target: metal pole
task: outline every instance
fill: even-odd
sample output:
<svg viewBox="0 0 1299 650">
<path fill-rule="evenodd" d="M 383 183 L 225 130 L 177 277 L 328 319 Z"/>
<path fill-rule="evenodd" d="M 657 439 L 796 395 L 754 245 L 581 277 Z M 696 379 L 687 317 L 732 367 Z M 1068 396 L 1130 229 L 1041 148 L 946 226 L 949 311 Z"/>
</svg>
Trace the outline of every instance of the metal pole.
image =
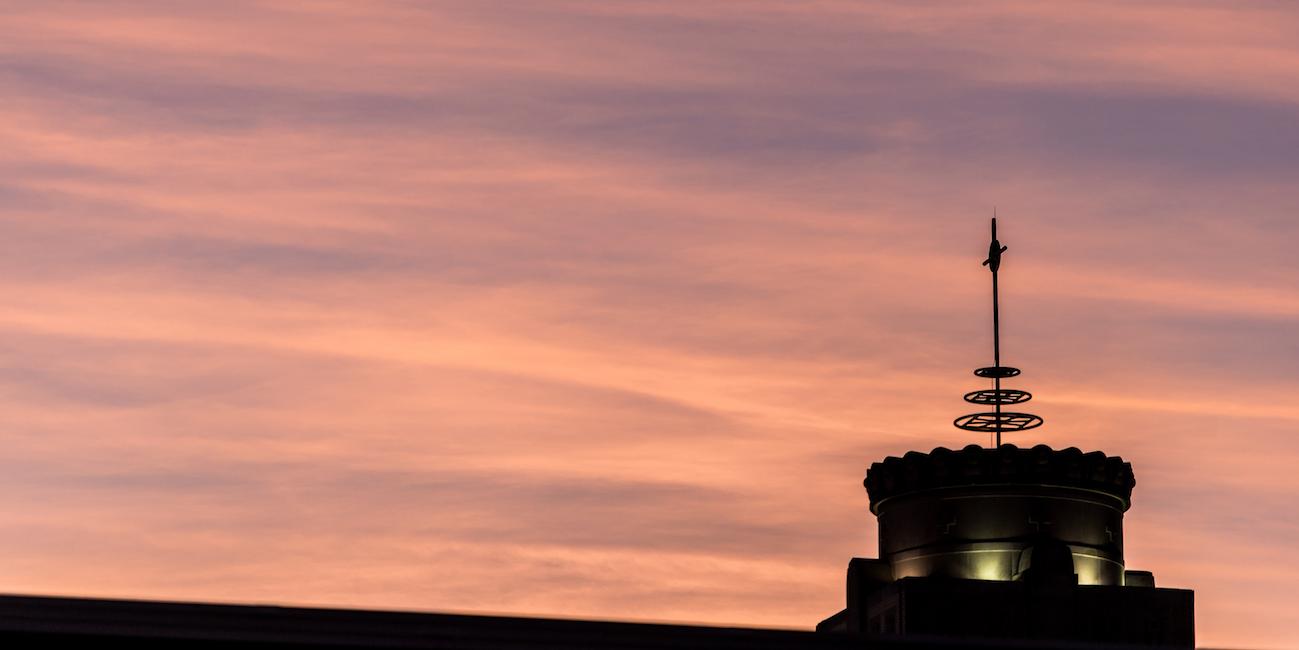
<svg viewBox="0 0 1299 650">
<path fill-rule="evenodd" d="M 1001 391 L 999 336 L 999 312 L 998 289 L 998 277 L 997 270 L 992 270 L 993 302 L 994 346 L 994 367 L 998 368 L 998 373 L 994 378 L 994 386 L 997 396 L 994 402 L 996 417 L 995 429 L 996 437 L 996 447 L 1000 447 L 1001 443 L 1002 422 L 1001 417 Z M 993 225 L 993 237 L 995 241 L 995 219 Z"/>
</svg>

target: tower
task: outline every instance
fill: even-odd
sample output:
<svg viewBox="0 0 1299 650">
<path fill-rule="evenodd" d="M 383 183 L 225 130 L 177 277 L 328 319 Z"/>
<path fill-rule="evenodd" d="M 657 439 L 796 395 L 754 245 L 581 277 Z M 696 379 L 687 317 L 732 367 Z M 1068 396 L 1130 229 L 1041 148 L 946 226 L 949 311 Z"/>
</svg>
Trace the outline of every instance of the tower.
<svg viewBox="0 0 1299 650">
<path fill-rule="evenodd" d="M 1032 399 L 1026 390 L 1002 388 L 1001 380 L 1019 376 L 1019 369 L 1001 365 L 998 275 L 1005 247 L 998 241 L 994 216 L 988 257 L 983 263 L 992 272 L 994 365 L 975 370 L 974 375 L 992 381 L 991 387 L 966 393 L 965 401 L 992 409 L 956 418 L 957 428 L 993 435 L 993 447 L 972 444 L 957 451 L 939 447 L 927 453 L 912 451 L 871 464 L 865 479 L 871 511 L 879 521 L 879 558 L 853 558 L 848 567 L 846 608 L 818 625 L 818 631 L 913 636 L 973 637 L 1192 647 L 1194 641 L 1193 594 L 1190 590 L 1156 588 L 1152 573 L 1127 569 L 1123 553 L 1123 517 L 1130 506 L 1135 479 L 1131 464 L 1116 456 L 1070 448 L 1057 451 L 1043 444 L 1028 448 L 1003 443 L 1002 434 L 1029 430 L 1043 424 L 1037 415 L 1002 409 Z"/>
</svg>

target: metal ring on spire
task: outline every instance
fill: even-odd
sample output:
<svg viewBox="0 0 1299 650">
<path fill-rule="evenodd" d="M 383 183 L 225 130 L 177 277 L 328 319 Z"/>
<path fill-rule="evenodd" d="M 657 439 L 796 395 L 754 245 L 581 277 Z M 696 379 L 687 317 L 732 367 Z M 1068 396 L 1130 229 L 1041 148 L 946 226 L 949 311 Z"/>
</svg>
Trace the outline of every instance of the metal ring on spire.
<svg viewBox="0 0 1299 650">
<path fill-rule="evenodd" d="M 1029 401 L 1033 396 L 1027 391 L 1012 389 L 985 389 L 971 392 L 964 395 L 964 400 L 970 403 L 983 405 L 1006 404 L 1016 404 Z"/>
<path fill-rule="evenodd" d="M 973 371 L 974 375 L 984 378 L 994 379 L 1007 378 L 1018 376 L 1021 372 L 1018 368 L 1002 366 L 987 367 L 979 368 Z"/>
<path fill-rule="evenodd" d="M 954 421 L 953 425 L 964 430 L 977 432 L 1004 431 L 1016 432 L 1035 428 L 1043 424 L 1043 420 L 1037 415 L 1004 411 L 999 413 L 979 413 L 962 416 Z"/>
</svg>

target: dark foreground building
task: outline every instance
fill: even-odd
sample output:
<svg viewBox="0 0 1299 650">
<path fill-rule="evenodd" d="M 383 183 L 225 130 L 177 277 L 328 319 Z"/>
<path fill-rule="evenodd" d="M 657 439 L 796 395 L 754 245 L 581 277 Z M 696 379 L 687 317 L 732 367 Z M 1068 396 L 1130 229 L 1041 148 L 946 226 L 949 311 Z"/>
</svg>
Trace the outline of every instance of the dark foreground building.
<svg viewBox="0 0 1299 650">
<path fill-rule="evenodd" d="M 1027 450 L 1005 445 L 995 449 L 970 446 L 958 451 L 940 448 L 926 454 L 914 452 L 871 465 L 865 482 L 879 525 L 879 559 L 854 558 L 849 565 L 846 609 L 820 623 L 818 630 L 909 636 L 918 635 L 995 639 L 1047 639 L 1097 643 L 1190 647 L 1194 645 L 1193 594 L 1189 590 L 1157 588 L 1151 573 L 1126 569 L 1123 554 L 1123 519 L 1135 481 L 1130 463 L 1098 452 L 1085 454 L 1074 448 L 1057 451 L 1041 445 Z"/>
<path fill-rule="evenodd" d="M 340 650 L 439 649 L 472 650 L 866 650 L 1093 650 L 1103 646 L 1054 642 L 989 641 L 772 630 L 459 615 L 59 598 L 0 596 L 0 648 L 101 648 L 225 650 Z"/>
<path fill-rule="evenodd" d="M 0 647 L 97 647 L 229 649 L 361 649 L 436 648 L 466 650 L 588 649 L 592 650 L 685 649 L 746 650 L 904 650 L 1188 648 L 1194 645 L 1193 600 L 1191 591 L 1156 587 L 1151 573 L 1126 569 L 1123 552 L 1123 521 L 1135 483 L 1131 465 L 1120 458 L 1071 448 L 1057 451 L 1041 445 L 1027 449 L 1001 444 L 1002 433 L 1028 430 L 1043 423 L 1037 416 L 1002 409 L 1031 399 L 1026 391 L 1002 388 L 1000 380 L 1017 376 L 1020 370 L 1001 365 L 996 290 L 1002 245 L 996 240 L 995 220 L 988 264 L 993 274 L 994 365 L 974 372 L 993 386 L 966 394 L 965 400 L 993 409 L 957 418 L 956 425 L 964 430 L 995 435 L 993 446 L 909 453 L 871 465 L 865 481 L 872 512 L 879 522 L 879 558 L 853 558 L 848 569 L 846 608 L 822 622 L 814 632 L 369 611 L 0 596 Z"/>
</svg>

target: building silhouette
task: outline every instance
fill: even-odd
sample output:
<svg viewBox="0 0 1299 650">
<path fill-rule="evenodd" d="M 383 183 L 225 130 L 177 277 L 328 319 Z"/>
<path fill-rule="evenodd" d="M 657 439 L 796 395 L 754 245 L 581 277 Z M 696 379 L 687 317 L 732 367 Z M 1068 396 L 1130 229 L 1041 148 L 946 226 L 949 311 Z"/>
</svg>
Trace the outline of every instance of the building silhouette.
<svg viewBox="0 0 1299 650">
<path fill-rule="evenodd" d="M 991 409 L 957 418 L 960 429 L 993 435 L 993 445 L 905 453 L 870 465 L 865 480 L 871 510 L 879 522 L 879 558 L 853 558 L 848 565 L 845 608 L 821 622 L 813 632 L 418 613 L 17 596 L 0 596 L 0 641 L 5 648 L 110 645 L 138 648 L 340 649 L 450 648 L 470 650 L 532 650 L 568 648 L 623 650 L 679 648 L 728 650 L 791 649 L 847 650 L 1010 649 L 1185 648 L 1194 645 L 1193 594 L 1188 590 L 1156 587 L 1152 573 L 1127 569 L 1123 552 L 1123 522 L 1136 483 L 1131 465 L 1118 456 L 1038 445 L 1027 449 L 1001 443 L 1002 434 L 1026 431 L 1043 424 L 1036 415 L 1004 409 L 1032 399 L 1027 391 L 1002 387 L 1002 380 L 1019 376 L 1020 370 L 1001 365 L 997 279 L 1004 248 L 997 239 L 995 217 L 987 261 L 993 280 L 994 365 L 974 371 L 993 386 L 965 394 L 965 401 Z"/>
<path fill-rule="evenodd" d="M 993 365 L 976 369 L 974 375 L 992 381 L 991 387 L 966 393 L 963 399 L 985 410 L 957 418 L 953 424 L 962 430 L 994 435 L 992 448 L 970 445 L 958 451 L 943 448 L 891 457 L 870 466 L 865 481 L 872 513 L 878 517 L 879 558 L 853 558 L 848 569 L 846 608 L 818 625 L 818 630 L 909 636 L 1003 639 L 1034 639 L 1189 647 L 1194 645 L 1193 594 L 1188 590 L 1157 588 L 1152 573 L 1126 569 L 1123 550 L 1123 518 L 1130 505 L 1135 479 L 1131 464 L 1100 452 L 1084 453 L 1073 447 L 1056 451 L 1042 444 L 1025 450 L 1002 442 L 1003 433 L 1032 430 L 1044 422 L 1037 415 L 1004 409 L 1032 400 L 1026 390 L 1003 388 L 1002 380 L 1020 376 L 1020 369 L 1001 364 L 998 274 L 1006 248 L 998 239 L 994 215 L 987 258 L 983 263 L 992 273 Z"/>
<path fill-rule="evenodd" d="M 972 445 L 958 451 L 943 448 L 888 458 L 871 466 L 865 482 L 879 526 L 879 559 L 853 558 L 848 568 L 846 608 L 817 625 L 820 631 L 892 635 L 1000 639 L 1029 639 L 1181 647 L 1194 645 L 1193 596 L 1190 590 L 1158 588 L 1151 573 L 1126 569 L 1123 554 L 1123 519 L 1135 482 L 1131 464 L 1099 452 L 1083 453 L 1075 448 L 1056 450 L 1040 445 L 1026 450 L 1007 444 L 994 449 Z"/>
</svg>

